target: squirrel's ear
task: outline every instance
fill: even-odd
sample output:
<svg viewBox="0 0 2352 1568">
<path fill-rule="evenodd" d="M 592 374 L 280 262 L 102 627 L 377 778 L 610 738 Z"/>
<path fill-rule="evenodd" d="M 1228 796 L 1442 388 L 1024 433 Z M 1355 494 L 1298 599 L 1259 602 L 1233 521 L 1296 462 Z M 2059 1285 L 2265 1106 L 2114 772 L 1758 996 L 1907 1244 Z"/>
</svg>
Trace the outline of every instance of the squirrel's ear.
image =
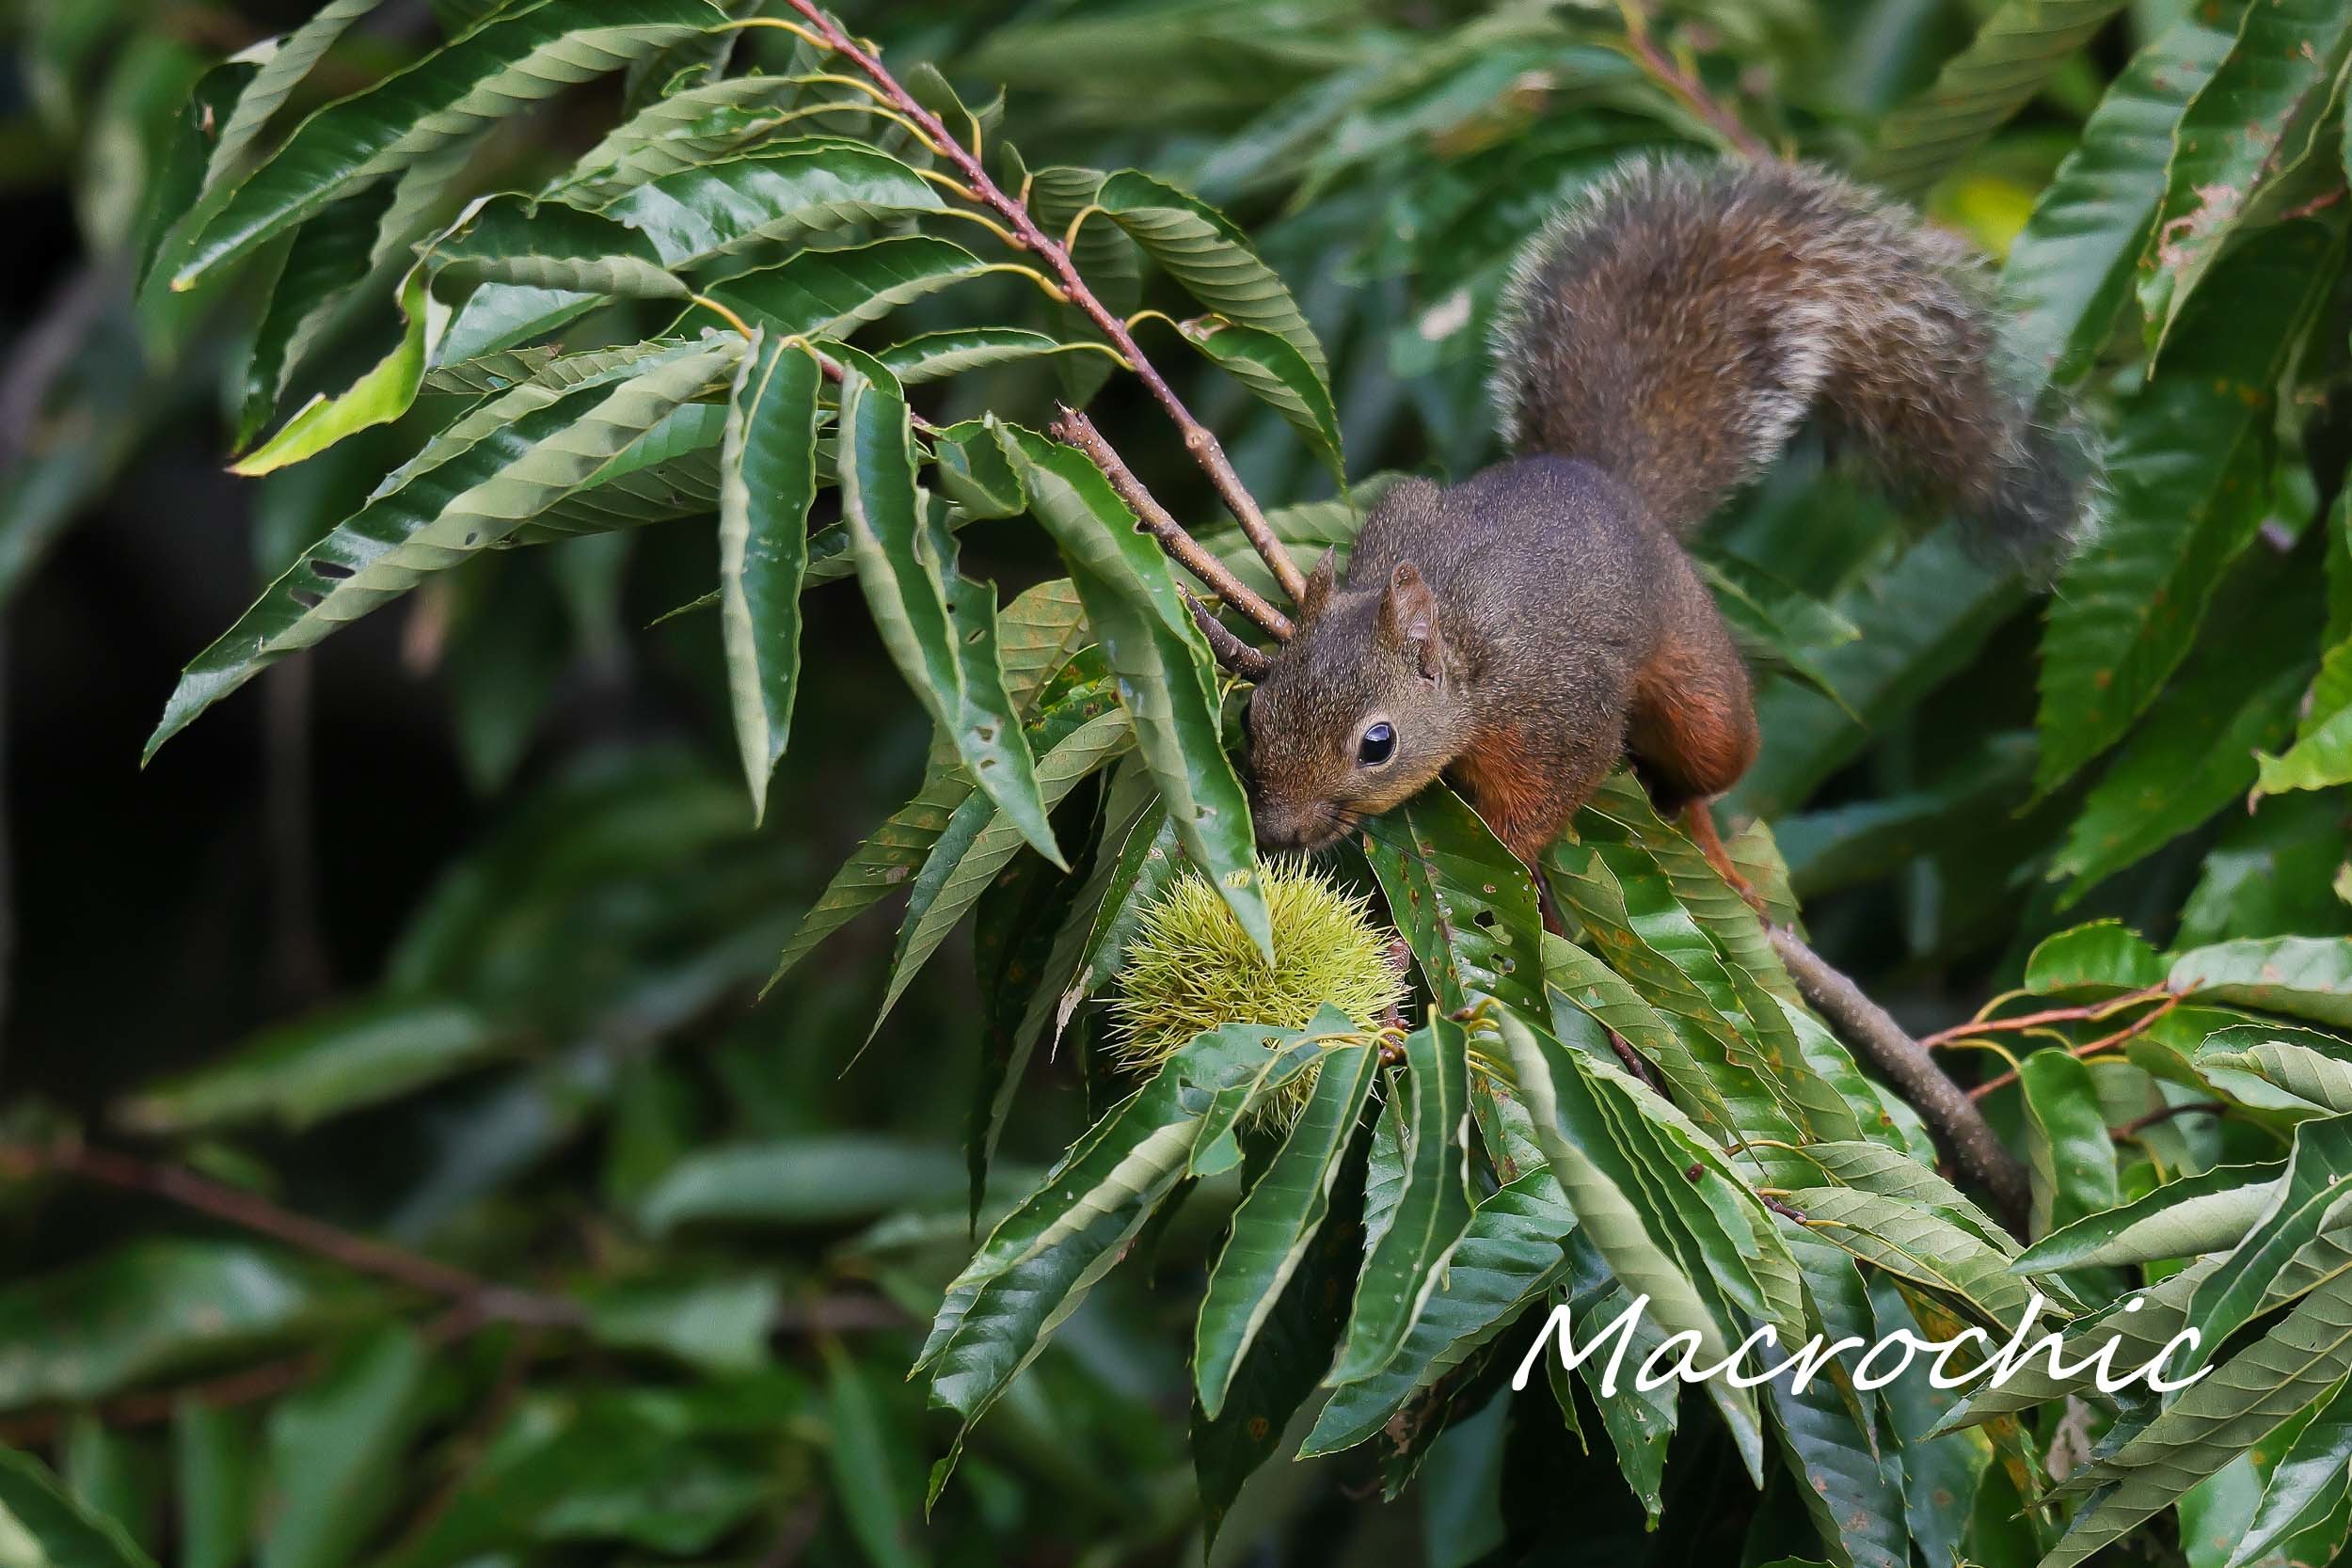
<svg viewBox="0 0 2352 1568">
<path fill-rule="evenodd" d="M 1441 641 L 1434 595 L 1413 563 L 1406 562 L 1395 566 L 1384 594 L 1377 623 L 1380 639 L 1393 650 L 1412 656 L 1422 676 L 1435 680 L 1440 668 Z"/>
<path fill-rule="evenodd" d="M 1334 589 L 1336 577 L 1335 549 L 1327 547 L 1311 571 L 1305 583 L 1297 608 L 1301 622 L 1311 623 L 1320 617 Z"/>
</svg>

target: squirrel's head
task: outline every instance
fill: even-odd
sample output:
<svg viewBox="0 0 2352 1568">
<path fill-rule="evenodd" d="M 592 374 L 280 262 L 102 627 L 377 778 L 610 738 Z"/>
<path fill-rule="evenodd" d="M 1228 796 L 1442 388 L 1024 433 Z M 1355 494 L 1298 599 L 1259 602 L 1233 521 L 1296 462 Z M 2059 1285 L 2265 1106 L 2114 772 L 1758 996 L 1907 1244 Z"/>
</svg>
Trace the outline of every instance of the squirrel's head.
<svg viewBox="0 0 2352 1568">
<path fill-rule="evenodd" d="M 1464 744 L 1464 714 L 1435 596 L 1412 562 L 1400 563 L 1376 585 L 1336 587 L 1332 555 L 1327 551 L 1306 584 L 1295 632 L 1257 687 L 1244 719 L 1249 737 L 1252 811 L 1259 845 L 1271 851 L 1318 848 L 1343 836 L 1360 820 L 1398 806 L 1438 777 Z"/>
</svg>

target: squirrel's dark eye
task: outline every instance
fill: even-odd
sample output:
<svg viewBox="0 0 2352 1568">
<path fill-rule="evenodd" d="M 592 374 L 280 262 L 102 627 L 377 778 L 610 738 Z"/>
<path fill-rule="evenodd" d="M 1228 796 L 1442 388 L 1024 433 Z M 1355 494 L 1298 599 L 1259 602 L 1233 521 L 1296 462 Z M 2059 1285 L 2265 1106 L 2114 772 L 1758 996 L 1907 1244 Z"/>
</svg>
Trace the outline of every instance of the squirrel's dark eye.
<svg viewBox="0 0 2352 1568">
<path fill-rule="evenodd" d="M 1378 766 L 1389 761 L 1393 753 L 1395 746 L 1394 731 L 1388 721 L 1379 721 L 1366 728 L 1359 743 L 1359 764 L 1365 766 Z"/>
</svg>

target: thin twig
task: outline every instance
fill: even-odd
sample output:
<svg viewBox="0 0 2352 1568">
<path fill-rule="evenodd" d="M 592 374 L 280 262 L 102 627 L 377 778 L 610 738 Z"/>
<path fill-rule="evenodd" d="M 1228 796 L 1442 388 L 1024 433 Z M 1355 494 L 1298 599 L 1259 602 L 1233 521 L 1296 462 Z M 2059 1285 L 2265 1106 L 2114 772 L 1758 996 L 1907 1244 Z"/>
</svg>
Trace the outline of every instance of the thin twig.
<svg viewBox="0 0 2352 1568">
<path fill-rule="evenodd" d="M 2030 1196 L 2026 1170 L 1994 1132 L 1973 1100 L 1941 1070 L 1928 1052 L 1851 979 L 1825 961 L 1789 929 L 1767 922 L 1767 936 L 1805 998 L 1848 1043 L 1866 1054 L 1924 1118 L 1959 1164 L 1983 1184 L 2000 1212 L 2014 1226 L 2022 1223 Z"/>
<path fill-rule="evenodd" d="M 1637 0 L 1618 0 L 1627 33 L 1626 49 L 1644 72 L 1710 128 L 1725 145 L 1743 157 L 1757 162 L 1772 162 L 1773 152 L 1728 107 L 1716 101 L 1694 72 L 1686 69 L 1656 42 L 1645 8 Z"/>
<path fill-rule="evenodd" d="M 2121 1046 L 2143 1032 L 2179 1005 L 2180 997 L 2169 995 L 2164 1002 L 2122 1029 L 2085 1043 L 2068 1047 L 2069 1053 L 2080 1059 Z M 1979 1100 L 2019 1081 L 2020 1069 L 2012 1069 L 1968 1090 L 1971 1100 Z"/>
<path fill-rule="evenodd" d="M 1197 420 L 1136 343 L 1124 322 L 1101 302 L 1076 268 L 1063 245 L 1037 224 L 1025 203 L 1001 190 L 979 161 L 947 131 L 943 122 L 906 90 L 878 59 L 847 35 L 811 0 L 790 0 L 792 6 L 834 50 L 869 76 L 898 109 L 920 127 L 935 151 L 957 166 L 979 201 L 1006 218 L 1018 244 L 1038 255 L 1060 279 L 1072 304 L 1087 315 L 1134 369 L 1135 373 L 1177 425 L 1186 446 L 1272 573 L 1286 596 L 1296 604 L 1304 588 L 1304 577 L 1283 548 L 1213 433 Z"/>
<path fill-rule="evenodd" d="M 2111 1137 L 2118 1141 L 2131 1140 L 2147 1128 L 2185 1115 L 2207 1114 L 2218 1116 L 2226 1114 L 2229 1108 L 2225 1102 L 2218 1101 L 2201 1101 L 2169 1105 L 2134 1118 L 2110 1131 Z"/>
<path fill-rule="evenodd" d="M 1214 612 L 1192 592 L 1180 586 L 1178 592 L 1219 664 L 1235 674 L 1253 682 L 1263 678 L 1272 668 L 1271 657 L 1246 642 L 1216 618 Z"/>
<path fill-rule="evenodd" d="M 54 1172 L 154 1196 L 277 1241 L 354 1270 L 446 1300 L 485 1320 L 548 1327 L 577 1327 L 586 1320 L 583 1310 L 574 1302 L 485 1280 L 469 1272 L 283 1208 L 257 1195 L 213 1180 L 189 1169 L 74 1142 L 61 1142 L 41 1146 L 0 1146 L 0 1174 L 24 1177 Z"/>
<path fill-rule="evenodd" d="M 1982 1036 L 1999 1033 L 2026 1032 L 2053 1023 L 2100 1021 L 2142 1001 L 2154 1001 L 2170 995 L 2166 986 L 2160 984 L 2125 992 L 2098 1002 L 1992 1020 L 1978 1019 L 1921 1037 L 1919 1042 L 1924 1049 L 1933 1050 Z"/>
<path fill-rule="evenodd" d="M 1083 452 L 1103 472 L 1116 493 L 1136 516 L 1138 529 L 1153 536 L 1168 553 L 1221 600 L 1238 610 L 1263 630 L 1279 641 L 1287 641 L 1294 632 L 1290 620 L 1240 580 L 1228 566 L 1192 537 L 1148 491 L 1085 413 L 1063 404 L 1049 429 L 1055 437 Z"/>
</svg>

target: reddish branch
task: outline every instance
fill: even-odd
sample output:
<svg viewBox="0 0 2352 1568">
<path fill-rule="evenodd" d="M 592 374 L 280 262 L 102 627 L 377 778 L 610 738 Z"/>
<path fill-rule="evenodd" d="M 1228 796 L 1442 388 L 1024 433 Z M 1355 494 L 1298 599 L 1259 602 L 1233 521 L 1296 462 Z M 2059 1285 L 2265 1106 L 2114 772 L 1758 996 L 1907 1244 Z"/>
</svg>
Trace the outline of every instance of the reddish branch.
<svg viewBox="0 0 2352 1568">
<path fill-rule="evenodd" d="M 1166 551 L 1215 594 L 1236 609 L 1276 640 L 1288 641 L 1294 629 L 1288 618 L 1244 584 L 1228 566 L 1193 538 L 1142 484 L 1085 413 L 1063 404 L 1049 430 L 1056 438 L 1086 454 L 1104 475 L 1116 494 L 1137 517 L 1137 528 L 1154 537 Z"/>
<path fill-rule="evenodd" d="M 448 1301 L 481 1319 L 537 1326 L 572 1327 L 584 1323 L 584 1314 L 575 1303 L 489 1281 L 450 1265 L 287 1210 L 257 1195 L 210 1180 L 182 1166 L 155 1163 L 75 1142 L 61 1142 L 40 1147 L 0 1146 L 0 1174 L 25 1177 L 47 1173 L 66 1175 L 164 1199 L 361 1273 Z"/>
<path fill-rule="evenodd" d="M 587 1313 L 577 1302 L 485 1279 L 464 1270 L 283 1208 L 258 1195 L 213 1180 L 186 1168 L 71 1141 L 41 1145 L 0 1145 L 0 1177 L 65 1176 L 152 1196 L 358 1272 L 448 1303 L 423 1332 L 436 1344 L 460 1338 L 491 1323 L 513 1324 L 527 1330 L 576 1330 L 587 1326 Z M 223 1406 L 267 1400 L 308 1380 L 318 1365 L 318 1357 L 305 1354 L 177 1387 L 126 1396 L 103 1407 L 112 1424 L 142 1424 L 167 1419 L 183 1399 Z M 821 1297 L 783 1307 L 771 1326 L 778 1334 L 809 1335 L 896 1327 L 908 1322 L 896 1305 L 877 1297 Z M 32 1441 L 55 1428 L 55 1417 L 43 1415 L 0 1426 L 0 1441 Z"/>
<path fill-rule="evenodd" d="M 1104 305 L 1076 268 L 1063 245 L 1037 224 L 1025 203 L 998 187 L 977 156 L 949 133 L 939 118 L 914 98 L 875 55 L 862 48 L 811 0 L 790 0 L 792 7 L 831 48 L 863 71 L 898 112 L 920 130 L 937 153 L 953 164 L 978 200 L 1007 220 L 1016 241 L 1046 262 L 1072 305 L 1085 314 L 1125 360 L 1179 429 L 1187 449 L 1205 472 L 1289 599 L 1298 602 L 1305 579 L 1242 483 L 1215 435 L 1196 419 L 1136 343 L 1124 322 Z"/>
<path fill-rule="evenodd" d="M 1974 1020 L 1922 1037 L 1920 1044 L 1931 1050 L 1993 1034 L 2023 1032 L 2056 1023 L 2100 1021 L 2140 1002 L 2169 997 L 2169 992 L 2163 984 L 2125 992 L 2099 1003 L 2049 1009 L 2005 1018 Z"/>
<path fill-rule="evenodd" d="M 1626 50 L 1648 77 L 1708 126 L 1730 149 L 1751 161 L 1771 161 L 1774 154 L 1730 109 L 1714 99 L 1693 71 L 1687 68 L 1659 45 L 1651 32 L 1645 8 L 1629 0 L 1622 0 L 1621 7 L 1627 31 Z"/>
<path fill-rule="evenodd" d="M 2217 1101 L 2203 1101 L 2169 1105 L 2136 1117 L 2110 1131 L 2110 1136 L 2117 1141 L 2130 1141 L 2146 1129 L 2182 1116 L 2194 1115 L 2225 1115 L 2229 1108 L 2225 1102 Z"/>
<path fill-rule="evenodd" d="M 2080 1059 L 2120 1047 L 2145 1031 L 2179 1005 L 2179 996 L 2167 994 L 2159 1004 L 2122 1028 L 2090 1041 L 2068 1048 L 2070 1053 Z M 2018 1070 L 2010 1069 L 1968 1091 L 1972 1099 L 1980 1099 L 2019 1080 Z"/>
</svg>

